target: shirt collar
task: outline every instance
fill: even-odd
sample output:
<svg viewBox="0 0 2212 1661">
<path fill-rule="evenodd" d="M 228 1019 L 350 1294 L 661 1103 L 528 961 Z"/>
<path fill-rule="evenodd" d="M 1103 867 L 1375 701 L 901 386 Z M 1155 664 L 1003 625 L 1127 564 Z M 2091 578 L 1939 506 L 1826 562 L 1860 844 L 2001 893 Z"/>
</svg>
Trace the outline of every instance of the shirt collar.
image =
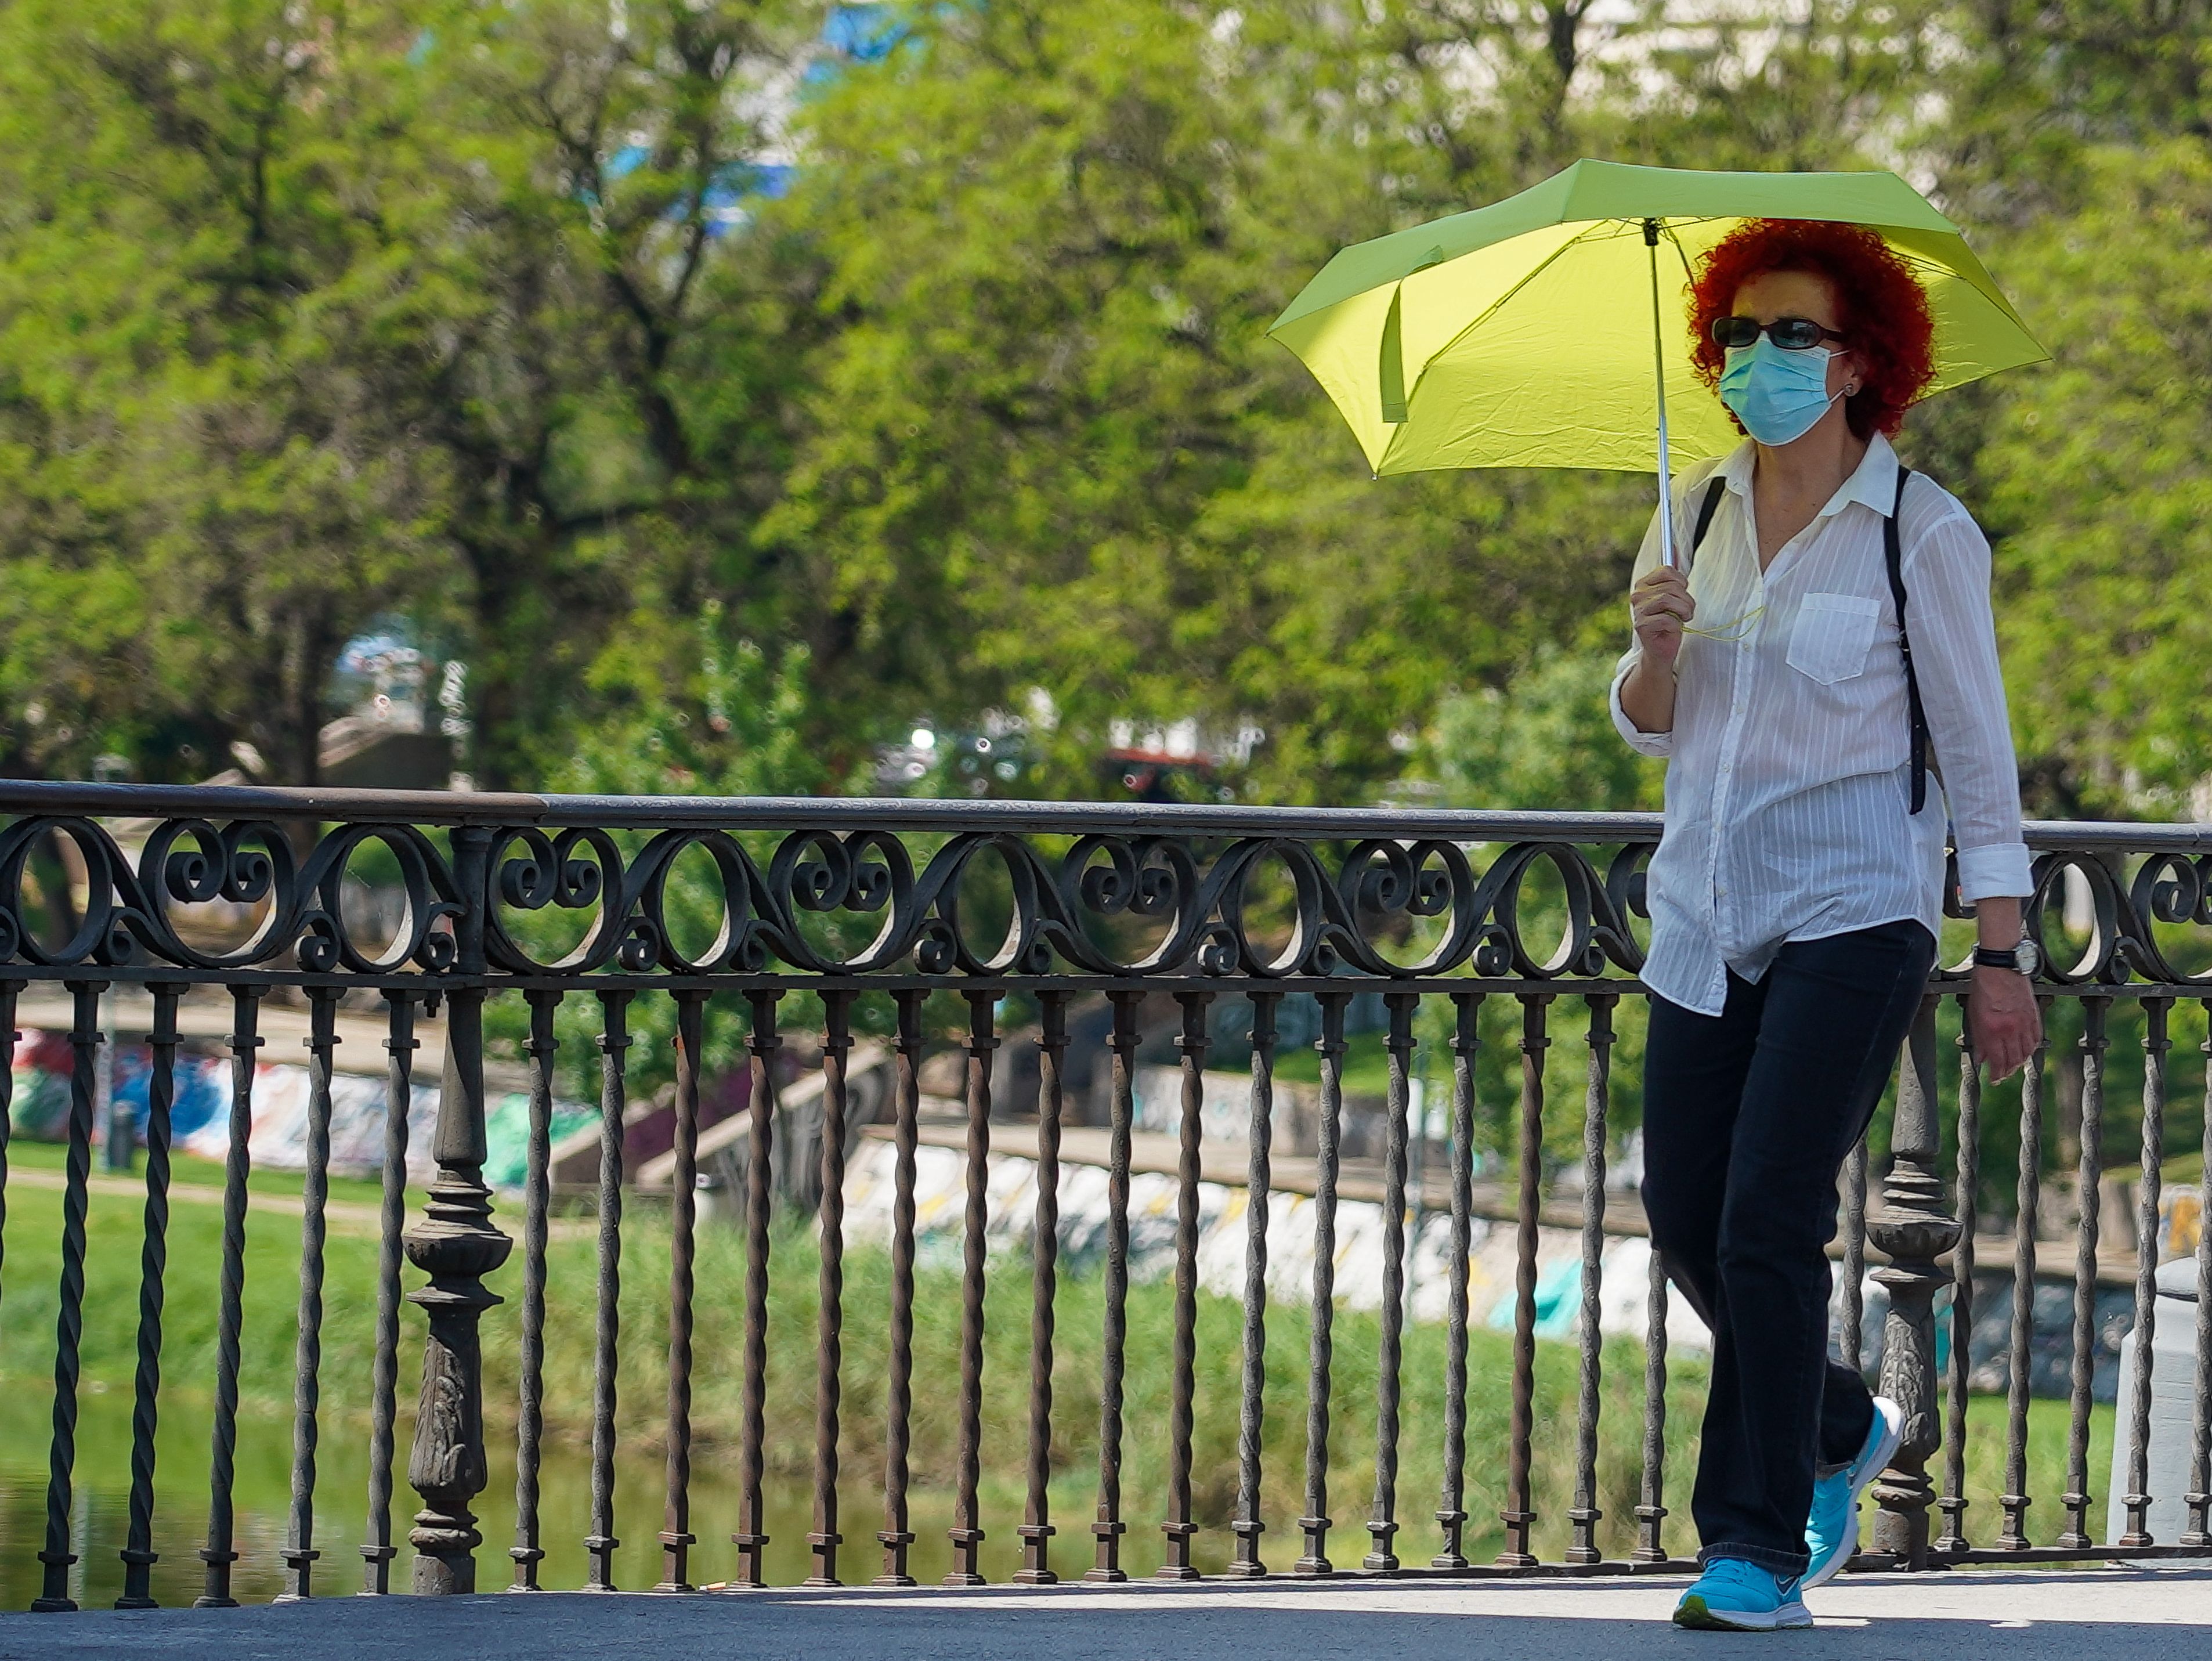
<svg viewBox="0 0 2212 1661">
<path fill-rule="evenodd" d="M 1887 517 L 1895 503 L 1899 461 L 1887 438 L 1878 433 L 1873 435 L 1863 460 L 1823 511 L 1824 515 L 1835 513 L 1851 502 L 1862 502 L 1880 517 Z"/>
<path fill-rule="evenodd" d="M 1878 433 L 1872 437 L 1863 460 L 1823 508 L 1819 517 L 1830 517 L 1853 502 L 1863 503 L 1879 516 L 1887 517 L 1895 502 L 1899 460 L 1887 438 Z M 1747 437 L 1724 459 L 1716 472 L 1733 494 L 1747 497 L 1750 492 L 1756 452 L 1753 443 Z"/>
</svg>

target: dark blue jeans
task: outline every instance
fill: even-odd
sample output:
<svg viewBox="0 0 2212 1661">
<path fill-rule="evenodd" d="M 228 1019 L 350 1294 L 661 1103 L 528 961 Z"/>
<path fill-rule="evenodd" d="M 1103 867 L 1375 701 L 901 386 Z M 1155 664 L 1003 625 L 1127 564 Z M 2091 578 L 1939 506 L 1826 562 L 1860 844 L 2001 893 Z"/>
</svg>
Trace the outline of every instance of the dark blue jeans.
<svg viewBox="0 0 2212 1661">
<path fill-rule="evenodd" d="M 1830 1269 L 1825 1250 L 1837 1231 L 1838 1170 L 1870 1118 L 1923 995 L 1936 947 L 1925 928 L 1909 920 L 1816 940 L 1787 943 L 1758 983 L 1729 974 L 1723 1013 L 1709 1018 L 1653 998 L 1645 1065 L 1644 1199 L 1655 1244 L 1674 1283 L 1713 1331 L 1713 1361 L 1692 1507 L 1705 1560 L 1744 1558 L 1788 1578 L 1806 1570 L 1804 1533 L 1817 1464 L 1840 1465 L 1858 1453 L 1872 1422 L 1871 1396 L 1858 1373 L 1828 1358 Z"/>
</svg>

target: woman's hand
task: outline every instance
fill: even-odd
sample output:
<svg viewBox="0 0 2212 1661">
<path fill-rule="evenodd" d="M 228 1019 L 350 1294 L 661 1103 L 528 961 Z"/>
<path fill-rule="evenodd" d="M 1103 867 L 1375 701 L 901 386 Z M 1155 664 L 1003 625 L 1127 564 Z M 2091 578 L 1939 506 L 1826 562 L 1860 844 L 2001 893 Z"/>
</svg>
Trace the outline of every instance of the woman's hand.
<svg viewBox="0 0 2212 1661">
<path fill-rule="evenodd" d="M 1988 1066 L 1990 1082 L 2002 1080 L 2021 1068 L 2032 1056 L 2042 1037 L 2041 1016 L 2029 978 L 2011 969 L 1975 966 L 1968 1008 L 1969 1031 L 1974 1053 Z"/>
<path fill-rule="evenodd" d="M 1631 596 L 1634 630 L 1647 660 L 1671 671 L 1680 649 L 1685 625 L 1693 618 L 1696 607 L 1689 592 L 1686 576 L 1680 569 L 1662 566 L 1654 569 L 1635 585 Z"/>
</svg>

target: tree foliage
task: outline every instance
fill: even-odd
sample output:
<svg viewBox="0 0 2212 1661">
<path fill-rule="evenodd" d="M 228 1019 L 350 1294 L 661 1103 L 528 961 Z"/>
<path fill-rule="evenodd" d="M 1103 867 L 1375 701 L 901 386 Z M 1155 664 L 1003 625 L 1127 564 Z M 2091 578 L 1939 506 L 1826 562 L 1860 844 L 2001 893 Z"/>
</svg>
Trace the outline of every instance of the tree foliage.
<svg viewBox="0 0 2212 1661">
<path fill-rule="evenodd" d="M 336 649 L 372 618 L 404 613 L 469 660 L 477 776 L 519 786 L 680 770 L 699 788 L 844 788 L 884 737 L 1036 709 L 1020 788 L 1089 794 L 1109 731 L 1184 721 L 1267 735 L 1209 783 L 1255 800 L 1363 800 L 1422 773 L 1454 800 L 1642 800 L 1650 788 L 1577 703 L 1620 635 L 1619 594 L 1650 489 L 1639 477 L 1501 472 L 1371 481 L 1325 400 L 1264 327 L 1336 246 L 1510 193 L 1583 154 L 1709 167 L 1896 167 L 1936 190 L 2052 344 L 2057 362 L 1917 411 L 1907 448 L 1984 516 L 1996 541 L 2016 720 L 2039 804 L 2075 811 L 2172 811 L 2212 766 L 2197 732 L 2206 97 L 2212 6 L 2192 0 L 1803 0 L 1763 8 L 1681 0 L 1261 0 L 1236 9 L 1193 1 L 531 0 L 19 0 L 0 10 L 0 767 L 58 775 L 117 751 L 146 777 L 203 776 L 247 741 L 286 779 L 312 781 Z M 766 699 L 783 759 L 748 772 L 685 749 L 713 733 L 703 618 L 720 641 L 763 642 Z M 1565 758 L 1539 766 L 1520 724 Z"/>
<path fill-rule="evenodd" d="M 1978 463 L 1983 497 L 2000 545 L 2001 626 L 2024 764 L 2039 782 L 2048 812 L 2141 807 L 2190 817 L 2191 787 L 2212 770 L 2212 739 L 2199 713 L 2212 683 L 2212 483 L 2204 464 L 2212 445 L 2212 295 L 2203 277 L 2212 255 L 2212 155 L 2200 140 L 2179 138 L 2145 152 L 2102 148 L 2083 160 L 2091 206 L 2021 234 L 2005 267 L 2057 357 L 2056 367 L 2028 380 L 1996 414 Z"/>
</svg>

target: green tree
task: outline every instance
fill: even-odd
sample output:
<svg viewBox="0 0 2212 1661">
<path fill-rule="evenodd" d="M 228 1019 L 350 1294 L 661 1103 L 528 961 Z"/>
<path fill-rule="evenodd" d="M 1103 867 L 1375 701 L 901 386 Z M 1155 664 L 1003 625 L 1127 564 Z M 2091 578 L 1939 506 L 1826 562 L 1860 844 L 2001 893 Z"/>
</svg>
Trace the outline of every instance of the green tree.
<svg viewBox="0 0 2212 1661">
<path fill-rule="evenodd" d="M 11 709 L 5 747 L 14 766 L 81 771 L 94 749 L 137 750 L 150 771 L 189 770 L 193 757 L 150 740 L 191 745 L 204 763 L 247 738 L 288 777 L 312 782 L 325 680 L 336 650 L 361 620 L 428 582 L 442 470 L 407 440 L 384 393 L 386 363 L 447 301 L 404 252 L 412 154 L 404 134 L 409 90 L 388 57 L 352 50 L 356 33 L 384 37 L 402 24 L 396 9 L 371 3 L 319 14 L 246 0 L 205 10 L 148 0 L 86 8 L 28 0 L 0 18 L 0 682 Z"/>
<path fill-rule="evenodd" d="M 817 663 L 843 699 L 888 686 L 941 710 L 1016 703 L 1029 684 L 1047 685 L 1074 728 L 1094 737 L 1119 703 L 1130 661 L 1174 649 L 1156 627 L 1193 595 L 1165 560 L 1176 534 L 1243 464 L 1237 425 L 1269 392 L 1250 372 L 1273 285 L 1241 199 L 1241 183 L 1260 136 L 1231 94 L 1231 66 L 1211 64 L 1203 20 L 1174 7 L 1125 1 L 1079 9 L 1018 0 L 983 8 L 913 8 L 904 45 L 872 64 L 854 66 L 807 111 L 807 165 L 778 217 L 814 249 L 830 273 L 821 301 L 838 325 L 816 368 L 807 436 L 768 534 L 777 557 L 801 569 L 815 602 Z"/>
<path fill-rule="evenodd" d="M 1764 12 L 1707 6 L 1689 8 L 1650 0 L 1644 15 L 1653 40 L 1648 70 L 1656 70 L 1648 114 L 1619 132 L 1623 154 L 1655 163 L 1765 171 L 1845 169 L 1895 164 L 1916 108 L 1930 96 L 1955 22 L 1944 0 L 1815 0 Z"/>
<path fill-rule="evenodd" d="M 779 243 L 747 231 L 772 138 L 769 82 L 791 73 L 810 7 L 674 1 L 632 8 L 620 24 L 581 0 L 516 10 L 443 0 L 229 0 L 210 13 L 159 0 L 32 1 L 1 13 L 0 323 L 9 348 L 0 411 L 11 580 L 0 618 L 0 685 L 14 695 L 13 764 L 76 770 L 103 744 L 136 751 L 148 772 L 191 772 L 248 737 L 283 780 L 313 782 L 331 661 L 362 620 L 392 608 L 459 631 L 471 661 L 480 776 L 514 782 L 560 754 L 563 725 L 590 715 L 595 660 L 681 653 L 684 623 L 709 594 L 726 594 L 773 630 L 784 587 L 750 549 L 749 526 L 781 478 L 781 388 L 799 362 Z"/>
<path fill-rule="evenodd" d="M 1425 743 L 1442 800 L 1449 806 L 1498 810 L 1532 807 L 1594 812 L 1657 807 L 1660 770 L 1630 751 L 1613 726 L 1607 703 L 1616 658 L 1607 653 L 1572 654 L 1546 647 L 1506 689 L 1486 688 L 1443 697 Z"/>
<path fill-rule="evenodd" d="M 568 730 L 593 684 L 627 684 L 626 664 L 683 675 L 690 624 L 710 597 L 737 605 L 755 630 L 779 636 L 793 626 L 783 576 L 752 542 L 752 524 L 779 491 L 789 441 L 787 406 L 812 313 L 802 301 L 813 270 L 753 220 L 775 177 L 763 161 L 777 143 L 775 90 L 801 68 L 817 6 L 768 0 L 658 0 L 620 9 L 561 0 L 526 9 L 452 6 L 422 64 L 440 103 L 439 181 L 455 203 L 435 255 L 465 277 L 471 294 L 436 362 L 407 388 L 422 432 L 447 458 L 456 483 L 445 529 L 465 575 L 453 599 L 468 620 L 476 656 L 471 683 L 488 782 L 528 777 L 559 765 Z"/>
<path fill-rule="evenodd" d="M 1042 686 L 1059 709 L 1057 788 L 1091 788 L 1090 762 L 1112 719 L 1256 721 L 1268 734 L 1238 789 L 1284 801 L 1355 798 L 1397 770 L 1389 734 L 1419 726 L 1444 684 L 1506 678 L 1540 639 L 1574 628 L 1624 577 L 1644 494 L 1634 480 L 1470 474 L 1376 485 L 1302 368 L 1263 338 L 1273 315 L 1336 246 L 1397 223 L 1417 165 L 1430 171 L 1414 195 L 1425 212 L 1449 192 L 1407 97 L 1401 138 L 1364 150 L 1342 106 L 1304 89 L 1309 71 L 1349 57 L 1382 64 L 1385 28 L 1290 5 L 1216 17 L 1154 0 L 1081 8 L 913 8 L 903 48 L 848 76 L 809 111 L 807 165 L 781 216 L 822 254 L 840 325 L 823 352 L 808 435 L 768 532 L 851 624 L 849 651 L 817 650 L 817 663 L 844 698 L 855 670 L 939 709 L 1018 705 L 1028 686 Z M 1412 53 L 1437 90 L 1451 67 L 1425 47 Z M 1374 188 L 1405 159 L 1396 199 Z"/>
<path fill-rule="evenodd" d="M 2024 227 L 2081 201 L 2094 189 L 2094 172 L 2083 170 L 2086 149 L 2099 145 L 2153 146 L 2162 137 L 2212 132 L 2212 6 L 2203 0 L 1961 0 L 1942 11 L 1950 49 L 1931 86 L 1941 113 L 1922 140 L 1942 172 L 1944 191 L 1958 212 L 1976 223 Z"/>
<path fill-rule="evenodd" d="M 2091 206 L 2039 225 L 2008 242 L 2002 269 L 2057 360 L 2050 368 L 2019 377 L 1996 412 L 1978 467 L 1997 551 L 2000 624 L 2021 751 L 2045 812 L 2186 812 L 2192 785 L 2212 770 L 2212 741 L 2198 714 L 2212 682 L 2212 485 L 2203 459 L 2212 450 L 2212 298 L 2203 276 L 2212 256 L 2212 155 L 2200 140 L 2178 139 L 2146 152 L 2104 148 L 2084 155 Z"/>
</svg>

